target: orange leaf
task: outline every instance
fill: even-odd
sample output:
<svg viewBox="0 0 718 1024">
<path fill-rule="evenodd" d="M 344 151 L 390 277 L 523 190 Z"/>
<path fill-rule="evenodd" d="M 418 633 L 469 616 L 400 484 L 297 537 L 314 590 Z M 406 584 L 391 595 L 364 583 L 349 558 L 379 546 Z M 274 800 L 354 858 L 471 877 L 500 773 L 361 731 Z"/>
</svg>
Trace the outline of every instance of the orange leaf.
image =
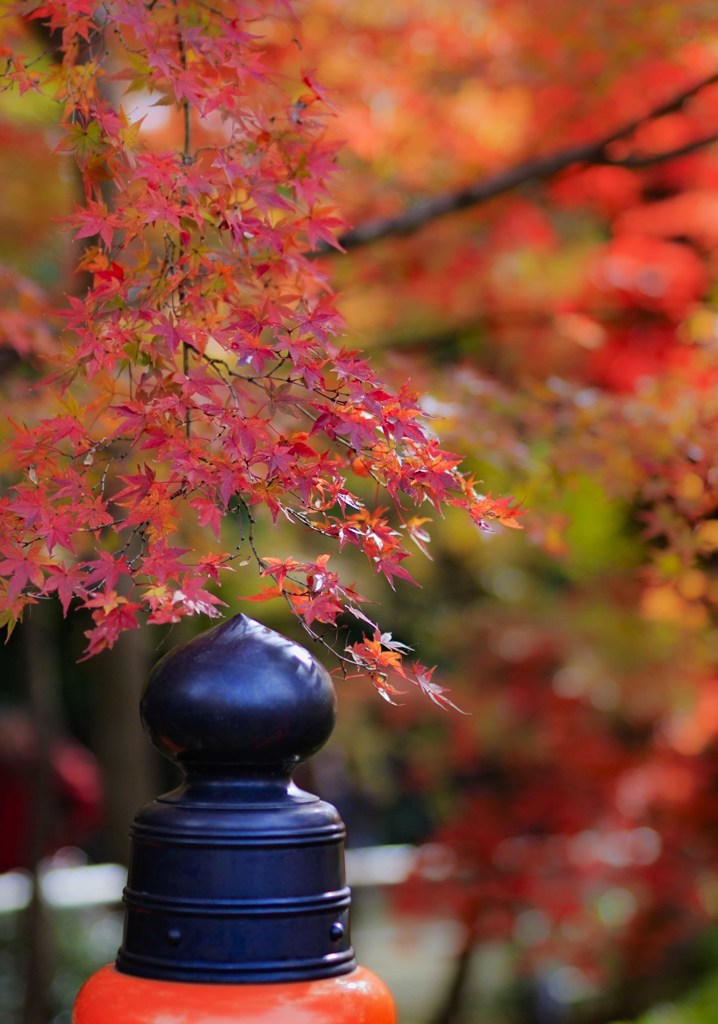
<svg viewBox="0 0 718 1024">
<path fill-rule="evenodd" d="M 255 602 L 264 602 L 282 596 L 282 591 L 277 587 L 268 587 L 256 594 L 249 596 L 240 596 L 240 600 Z"/>
</svg>

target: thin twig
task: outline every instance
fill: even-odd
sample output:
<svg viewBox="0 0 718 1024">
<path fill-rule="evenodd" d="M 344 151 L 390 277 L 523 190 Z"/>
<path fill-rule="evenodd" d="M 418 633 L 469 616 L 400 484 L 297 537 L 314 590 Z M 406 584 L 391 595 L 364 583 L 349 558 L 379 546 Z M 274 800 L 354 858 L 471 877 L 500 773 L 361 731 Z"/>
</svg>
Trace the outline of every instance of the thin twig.
<svg viewBox="0 0 718 1024">
<path fill-rule="evenodd" d="M 181 104 L 183 116 L 184 133 L 182 155 L 182 162 L 184 166 L 192 162 L 191 151 L 191 113 L 189 101 L 186 97 Z M 185 72 L 187 68 L 187 59 L 177 1 L 173 0 L 175 11 L 175 21 L 177 32 L 178 51 L 181 65 Z M 189 377 L 190 348 L 187 342 L 182 341 L 182 367 L 184 376 Z M 178 285 L 179 314 L 181 317 L 185 302 L 184 279 Z M 185 411 L 185 431 L 187 439 L 191 439 L 191 412 L 188 406 Z M 181 266 L 184 256 L 184 247 L 180 231 L 178 242 L 178 261 Z"/>
<path fill-rule="evenodd" d="M 658 153 L 632 154 L 624 158 L 612 158 L 608 156 L 599 162 L 609 165 L 635 169 L 651 166 L 689 155 L 718 141 L 718 133 L 714 133 L 676 148 Z"/>
</svg>

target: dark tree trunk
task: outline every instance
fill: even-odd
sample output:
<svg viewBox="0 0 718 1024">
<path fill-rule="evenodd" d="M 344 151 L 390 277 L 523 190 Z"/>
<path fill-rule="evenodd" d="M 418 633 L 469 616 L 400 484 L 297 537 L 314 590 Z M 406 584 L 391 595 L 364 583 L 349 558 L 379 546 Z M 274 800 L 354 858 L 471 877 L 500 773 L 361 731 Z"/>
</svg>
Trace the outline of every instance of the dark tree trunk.
<svg viewBox="0 0 718 1024">
<path fill-rule="evenodd" d="M 452 972 L 446 989 L 439 1005 L 430 1019 L 430 1024 L 461 1024 L 464 1013 L 466 988 L 475 947 L 471 939 L 468 935 L 452 964 Z"/>
<path fill-rule="evenodd" d="M 97 656 L 91 664 L 95 689 L 95 717 L 93 725 L 93 747 L 100 763 L 103 777 L 105 805 L 105 846 L 102 853 L 106 859 L 127 864 L 129 852 L 129 828 L 138 809 L 158 794 L 157 769 L 158 758 L 143 731 L 139 714 L 139 697 L 148 674 L 150 661 L 146 631 L 135 630 L 123 634 L 112 649 Z"/>
<path fill-rule="evenodd" d="M 25 994 L 23 1012 L 23 1024 L 46 1024 L 51 1015 L 50 987 L 55 968 L 55 951 L 50 920 L 39 886 L 38 867 L 50 844 L 55 816 L 57 812 L 55 790 L 53 783 L 52 748 L 62 729 L 57 647 L 53 608 L 41 603 L 26 618 L 21 627 L 22 658 L 25 678 L 28 709 L 36 742 L 35 756 L 31 770 L 31 796 L 33 812 L 28 840 L 28 861 L 33 871 L 33 886 L 31 900 L 24 919 Z"/>
</svg>

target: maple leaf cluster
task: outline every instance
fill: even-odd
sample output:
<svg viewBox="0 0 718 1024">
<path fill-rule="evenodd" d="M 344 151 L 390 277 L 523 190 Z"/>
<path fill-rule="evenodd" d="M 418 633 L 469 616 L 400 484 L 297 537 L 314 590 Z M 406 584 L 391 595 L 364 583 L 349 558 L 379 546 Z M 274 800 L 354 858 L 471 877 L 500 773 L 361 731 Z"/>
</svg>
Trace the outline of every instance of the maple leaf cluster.
<svg viewBox="0 0 718 1024">
<path fill-rule="evenodd" d="M 88 655 L 104 649 L 142 620 L 166 624 L 194 614 L 219 615 L 221 574 L 252 561 L 271 583 L 258 597 L 283 596 L 313 635 L 348 614 L 370 632 L 341 655 L 358 672 L 369 673 L 386 695 L 391 674 L 413 679 L 434 700 L 445 701 L 425 666 L 407 667 L 399 646 L 358 608 L 364 598 L 327 566 L 330 551 L 311 559 L 278 559 L 259 550 L 253 526 L 263 510 L 338 546 L 353 545 L 387 581 L 407 580 L 405 535 L 427 550 L 423 506 L 464 508 L 480 529 L 517 524 L 518 509 L 509 501 L 486 496 L 431 433 L 416 393 L 407 385 L 392 392 L 360 354 L 345 347 L 333 291 L 314 251 L 342 226 L 329 193 L 338 147 L 325 132 L 329 108 L 311 74 L 289 83 L 270 71 L 267 39 L 279 19 L 297 28 L 287 4 L 172 2 L 66 0 L 17 8 L 14 30 L 21 42 L 23 26 L 40 25 L 54 60 L 33 58 L 28 41 L 3 48 L 6 87 L 54 100 L 62 135 L 56 149 L 76 166 L 82 197 L 66 221 L 79 252 L 78 270 L 88 286 L 69 297 L 51 371 L 36 389 L 42 401 L 12 428 L 1 465 L 7 482 L 0 504 L 0 617 L 11 628 L 37 600 L 57 595 L 64 610 L 89 609 Z M 244 540 L 227 548 L 223 523 L 244 524 Z M 168 113 L 164 130 L 152 132 L 142 122 L 157 109 Z M 367 483 L 382 497 L 383 509 L 367 501 Z"/>
</svg>

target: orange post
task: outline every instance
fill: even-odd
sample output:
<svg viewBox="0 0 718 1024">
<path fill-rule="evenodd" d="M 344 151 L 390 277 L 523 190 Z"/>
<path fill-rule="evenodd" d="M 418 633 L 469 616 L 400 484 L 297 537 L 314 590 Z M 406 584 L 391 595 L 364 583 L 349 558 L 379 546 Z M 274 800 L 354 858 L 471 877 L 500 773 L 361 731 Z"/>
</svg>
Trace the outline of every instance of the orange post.
<svg viewBox="0 0 718 1024">
<path fill-rule="evenodd" d="M 396 1019 L 392 997 L 385 985 L 376 975 L 361 967 L 344 976 L 311 981 L 268 984 L 211 984 L 158 981 L 122 975 L 113 966 L 107 966 L 92 976 L 79 993 L 73 1013 L 73 1024 L 214 1024 L 395 1024 Z"/>
<path fill-rule="evenodd" d="M 334 725 L 335 695 L 329 675 L 304 648 L 240 615 L 167 654 L 154 668 L 140 702 L 143 722 L 156 747 L 182 767 L 185 782 L 138 812 L 132 831 L 132 853 L 125 902 L 124 938 L 115 964 L 96 972 L 81 989 L 73 1011 L 72 1024 L 395 1024 L 394 1000 L 380 978 L 356 964 L 349 936 L 349 892 L 344 879 L 344 827 L 334 807 L 297 788 L 290 778 L 293 768 L 324 744 Z"/>
</svg>

